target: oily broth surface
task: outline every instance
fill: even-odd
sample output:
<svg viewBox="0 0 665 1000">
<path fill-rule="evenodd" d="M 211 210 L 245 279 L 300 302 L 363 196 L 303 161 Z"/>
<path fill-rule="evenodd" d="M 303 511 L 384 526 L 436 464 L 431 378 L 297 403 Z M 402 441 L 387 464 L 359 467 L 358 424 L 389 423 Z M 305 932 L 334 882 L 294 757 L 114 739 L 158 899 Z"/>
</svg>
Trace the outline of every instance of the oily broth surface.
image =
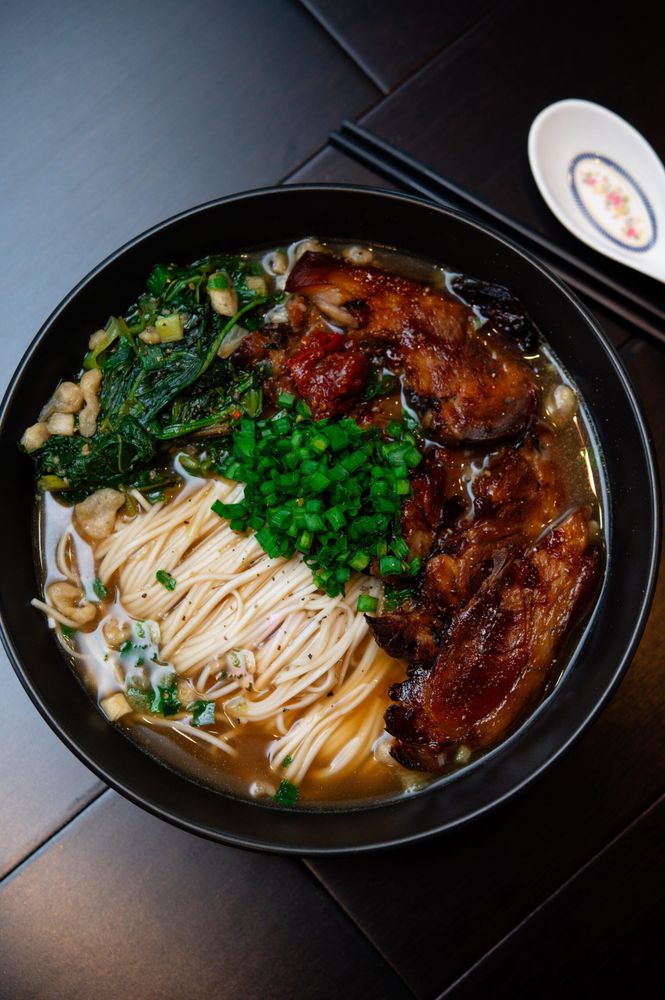
<svg viewBox="0 0 665 1000">
<path fill-rule="evenodd" d="M 240 752 L 235 758 L 178 730 L 165 729 L 139 713 L 130 712 L 116 723 L 140 746 L 152 756 L 203 785 L 242 796 L 274 791 L 281 778 L 279 767 L 272 771 L 267 758 L 267 747 L 276 734 L 270 724 L 253 722 L 242 726 L 235 744 Z M 385 798 L 415 791 L 433 778 L 406 769 L 380 752 L 352 770 L 324 776 L 322 768 L 312 768 L 301 782 L 299 805 L 342 805 Z M 575 418 L 555 429 L 554 447 L 568 477 L 572 505 L 588 506 L 601 538 L 604 529 L 602 505 L 598 501 L 601 477 L 599 448 L 593 444 L 590 421 L 579 396 Z M 45 586 L 61 577 L 55 562 L 55 551 L 63 531 L 70 531 L 82 579 L 92 580 L 96 574 L 92 552 L 72 523 L 72 510 L 47 494 L 38 500 L 37 541 L 40 578 Z M 74 641 L 61 640 L 60 645 L 94 700 L 98 702 L 117 688 L 109 676 L 108 664 L 104 662 L 101 633 L 102 626 L 111 618 L 122 620 L 130 617 L 119 602 L 107 602 L 95 629 Z M 446 291 L 448 274 L 443 268 L 387 248 L 375 247 L 373 262 L 379 267 L 428 283 L 442 291 Z M 549 346 L 541 343 L 537 351 L 525 356 L 539 382 L 541 403 L 557 384 L 573 384 Z M 467 492 L 479 470 L 494 451 L 480 448 L 459 449 L 456 473 Z M 405 666 L 398 663 L 378 686 L 375 697 L 381 700 L 382 712 L 389 706 L 388 687 L 404 677 Z M 386 422 L 398 414 L 399 400 L 391 399 L 377 403 Z M 229 729 L 226 719 L 219 719 L 205 730 L 221 736 Z M 549 689 L 560 676 L 565 665 L 563 656 L 553 665 Z M 348 715 L 360 727 L 367 707 L 362 703 Z M 323 245 L 338 253 L 350 244 L 337 241 L 321 241 Z M 261 261 L 267 253 L 263 250 L 247 255 Z M 191 479 L 184 489 L 191 489 L 203 481 Z M 460 765 L 451 759 L 450 770 Z M 296 243 L 288 250 L 292 256 Z"/>
</svg>

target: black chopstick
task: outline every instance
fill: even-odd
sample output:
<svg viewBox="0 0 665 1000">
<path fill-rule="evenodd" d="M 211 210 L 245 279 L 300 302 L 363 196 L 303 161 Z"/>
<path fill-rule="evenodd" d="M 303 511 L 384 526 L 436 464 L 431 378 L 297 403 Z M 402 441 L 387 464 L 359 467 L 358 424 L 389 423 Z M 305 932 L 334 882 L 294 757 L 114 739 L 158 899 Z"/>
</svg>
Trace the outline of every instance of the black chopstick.
<svg viewBox="0 0 665 1000">
<path fill-rule="evenodd" d="M 332 144 L 355 159 L 408 190 L 444 207 L 460 210 L 472 217 L 491 226 L 503 235 L 533 245 L 526 248 L 536 247 L 549 266 L 565 281 L 581 293 L 661 342 L 665 343 L 665 311 L 625 286 L 618 286 L 594 267 L 523 224 L 494 208 L 413 158 L 355 123 L 344 120 L 340 132 L 333 132 L 329 138 Z"/>
</svg>

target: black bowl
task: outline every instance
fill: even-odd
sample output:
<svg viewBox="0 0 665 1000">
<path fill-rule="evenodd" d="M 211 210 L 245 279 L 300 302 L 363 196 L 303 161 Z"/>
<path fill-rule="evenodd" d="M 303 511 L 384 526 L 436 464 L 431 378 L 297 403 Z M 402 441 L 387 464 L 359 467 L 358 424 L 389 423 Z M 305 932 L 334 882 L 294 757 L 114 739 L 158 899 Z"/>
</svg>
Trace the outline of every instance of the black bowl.
<svg viewBox="0 0 665 1000">
<path fill-rule="evenodd" d="M 103 780 L 136 803 L 190 831 L 231 844 L 300 855 L 360 851 L 401 844 L 457 826 L 515 794 L 562 754 L 590 723 L 607 702 L 631 660 L 644 625 L 653 591 L 658 555 L 658 495 L 655 466 L 646 426 L 620 360 L 593 318 L 571 292 L 534 258 L 477 223 L 414 198 L 369 189 L 316 185 L 263 190 L 222 199 L 174 217 L 127 244 L 88 275 L 51 315 L 28 349 L 11 382 L 0 411 L 0 465 L 6 477 L 4 555 L 0 567 L 0 608 L 4 644 L 19 678 L 42 715 L 70 749 Z M 218 251 L 287 243 L 311 235 L 387 244 L 446 264 L 459 271 L 504 284 L 514 291 L 564 363 L 583 395 L 603 454 L 609 555 L 599 602 L 560 682 L 535 712 L 509 739 L 476 763 L 412 796 L 369 807 L 334 811 L 285 811 L 228 796 L 199 786 L 155 761 L 103 718 L 71 670 L 67 668 L 43 618 L 29 606 L 36 589 L 31 533 L 33 497 L 32 463 L 17 451 L 16 442 L 58 379 L 77 369 L 90 331 L 137 296 L 153 263 L 165 260 L 187 261 Z"/>
</svg>

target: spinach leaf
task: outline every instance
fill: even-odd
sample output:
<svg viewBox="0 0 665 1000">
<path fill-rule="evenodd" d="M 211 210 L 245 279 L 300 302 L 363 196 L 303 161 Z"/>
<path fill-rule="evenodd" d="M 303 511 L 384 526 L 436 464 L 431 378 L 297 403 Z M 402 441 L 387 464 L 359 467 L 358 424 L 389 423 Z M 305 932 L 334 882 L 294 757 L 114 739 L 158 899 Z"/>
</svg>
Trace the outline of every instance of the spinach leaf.
<svg viewBox="0 0 665 1000">
<path fill-rule="evenodd" d="M 220 345 L 239 320 L 260 326 L 266 309 L 279 297 L 264 295 L 265 284 L 247 280 L 261 274 L 261 266 L 241 255 L 213 255 L 184 267 L 173 264 L 158 264 L 148 277 L 146 290 L 121 318 L 111 316 L 96 344 L 83 359 L 83 369 L 100 368 L 102 376 L 99 398 L 100 410 L 95 434 L 86 440 L 79 435 L 50 437 L 33 455 L 41 489 L 58 490 L 73 503 L 105 485 L 157 489 L 174 480 L 174 474 L 163 471 L 168 459 L 166 442 L 193 435 L 226 433 L 237 416 L 260 417 L 263 401 L 258 373 L 237 372 L 232 360 L 218 358 Z M 212 308 L 207 292 L 208 277 L 221 272 L 229 276 L 238 297 L 238 309 L 234 317 L 219 316 Z M 150 324 L 179 312 L 183 326 L 181 339 L 154 343 L 140 336 Z"/>
<path fill-rule="evenodd" d="M 215 720 L 215 701 L 201 699 L 194 702 L 188 706 L 188 711 L 192 711 L 192 720 L 191 725 L 195 727 L 200 727 L 214 724 Z"/>
<path fill-rule="evenodd" d="M 103 486 L 111 486 L 126 482 L 128 474 L 147 464 L 155 456 L 155 446 L 152 438 L 133 417 L 124 417 L 119 422 L 116 430 L 105 433 L 98 433 L 88 440 L 78 435 L 68 436 L 57 435 L 51 437 L 35 454 L 37 473 L 40 480 L 49 477 L 60 481 L 59 487 L 52 483 L 51 488 L 68 489 L 87 488 L 90 492 Z"/>
<path fill-rule="evenodd" d="M 291 808 L 294 806 L 299 796 L 299 788 L 286 779 L 282 779 L 273 798 L 276 803 Z"/>
</svg>

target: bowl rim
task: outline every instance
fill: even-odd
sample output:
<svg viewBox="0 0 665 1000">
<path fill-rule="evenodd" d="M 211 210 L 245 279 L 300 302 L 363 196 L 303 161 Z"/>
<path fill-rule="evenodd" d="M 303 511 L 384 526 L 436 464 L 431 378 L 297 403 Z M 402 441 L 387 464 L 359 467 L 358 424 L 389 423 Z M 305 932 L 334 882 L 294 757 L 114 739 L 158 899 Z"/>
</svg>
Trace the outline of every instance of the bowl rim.
<svg viewBox="0 0 665 1000">
<path fill-rule="evenodd" d="M 660 494 L 658 468 L 649 427 L 621 356 L 591 313 L 570 288 L 530 251 L 490 227 L 459 211 L 441 207 L 424 198 L 374 186 L 352 184 L 306 183 L 255 188 L 213 199 L 177 213 L 144 230 L 107 255 L 74 286 L 46 318 L 26 348 L 7 385 L 0 406 L 0 435 L 4 434 L 6 421 L 18 386 L 37 349 L 48 336 L 53 323 L 86 286 L 115 261 L 153 235 L 166 230 L 174 224 L 221 206 L 259 196 L 284 196 L 310 192 L 329 193 L 347 192 L 418 206 L 460 221 L 497 241 L 541 273 L 583 318 L 614 370 L 633 415 L 643 451 L 649 487 L 647 499 L 653 527 L 650 536 L 647 570 L 637 616 L 612 674 L 603 684 L 602 693 L 577 727 L 538 766 L 532 767 L 505 791 L 472 810 L 430 828 L 370 843 L 315 847 L 303 843 L 271 844 L 270 833 L 258 840 L 219 829 L 175 814 L 146 798 L 125 780 L 113 775 L 67 733 L 55 713 L 47 705 L 23 664 L 5 623 L 5 608 L 0 601 L 0 638 L 11 665 L 28 696 L 53 731 L 76 757 L 108 786 L 148 812 L 184 830 L 224 844 L 259 851 L 295 856 L 341 856 L 395 848 L 430 838 L 459 827 L 497 808 L 525 789 L 571 748 L 607 705 L 631 663 L 647 622 L 657 581 L 661 540 Z M 488 757 L 510 745 L 536 721 L 540 711 L 559 687 L 558 682 L 540 704 L 509 736 L 470 767 L 456 773 L 455 778 L 479 767 Z M 609 552 L 596 605 L 573 653 L 575 661 L 582 651 L 600 605 L 601 592 L 606 584 L 611 557 Z M 297 816 L 362 812 L 389 804 L 382 802 L 331 810 L 297 810 Z M 413 798 L 436 793 L 443 779 L 434 782 Z M 255 809 L 260 804 L 231 796 Z"/>
</svg>

